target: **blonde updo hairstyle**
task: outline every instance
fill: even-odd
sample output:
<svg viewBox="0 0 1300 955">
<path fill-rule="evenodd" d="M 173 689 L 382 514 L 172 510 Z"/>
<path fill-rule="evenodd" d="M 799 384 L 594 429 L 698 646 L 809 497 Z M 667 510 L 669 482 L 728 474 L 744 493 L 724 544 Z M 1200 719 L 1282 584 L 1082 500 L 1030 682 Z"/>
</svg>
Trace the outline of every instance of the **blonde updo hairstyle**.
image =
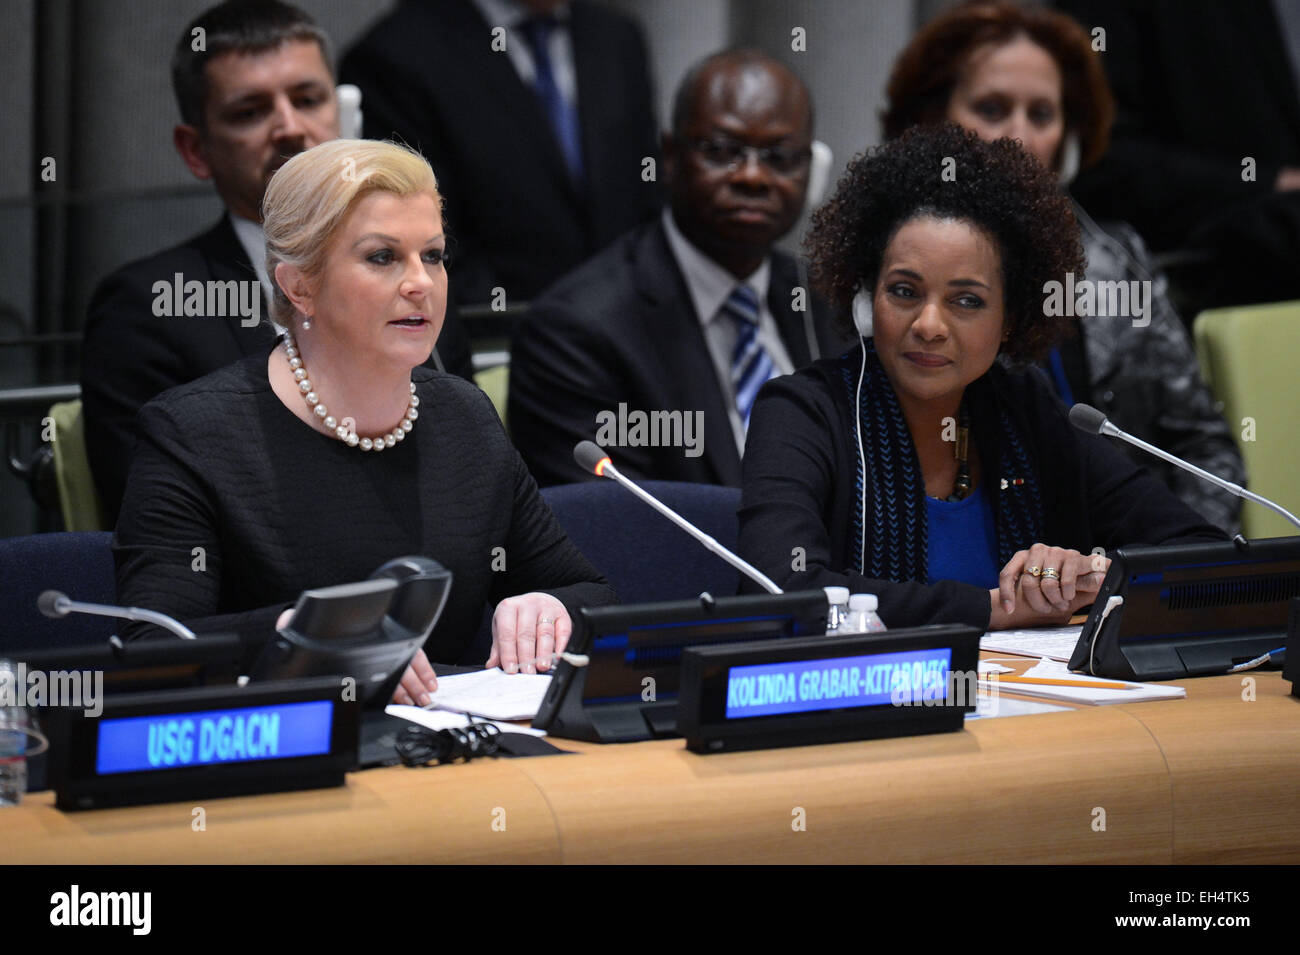
<svg viewBox="0 0 1300 955">
<path fill-rule="evenodd" d="M 263 225 L 267 246 L 266 268 L 273 287 L 271 318 L 292 331 L 296 310 L 276 280 L 275 268 L 281 262 L 297 267 L 312 283 L 320 277 L 333 238 L 353 207 L 367 194 L 381 190 L 403 197 L 431 194 L 441 210 L 442 202 L 435 176 L 426 159 L 408 147 L 386 141 L 339 139 L 322 143 L 293 157 L 272 176 L 262 203 Z"/>
</svg>

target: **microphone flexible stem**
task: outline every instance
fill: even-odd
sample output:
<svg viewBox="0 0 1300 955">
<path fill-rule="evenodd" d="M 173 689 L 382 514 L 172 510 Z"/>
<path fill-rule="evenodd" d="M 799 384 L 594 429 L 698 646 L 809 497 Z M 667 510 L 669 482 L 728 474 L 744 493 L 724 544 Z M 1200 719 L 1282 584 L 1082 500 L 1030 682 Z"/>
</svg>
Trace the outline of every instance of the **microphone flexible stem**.
<svg viewBox="0 0 1300 955">
<path fill-rule="evenodd" d="M 58 601 L 57 607 L 65 612 L 74 612 L 149 623 L 162 627 L 180 638 L 190 640 L 197 639 L 193 631 L 167 615 L 154 611 L 141 608 L 129 607 L 120 608 L 103 605 L 74 601 L 66 599 Z"/>
<path fill-rule="evenodd" d="M 605 463 L 602 473 L 613 478 L 635 495 L 703 544 L 706 548 L 761 585 L 771 594 L 781 594 L 785 592 L 765 575 L 747 562 L 730 552 L 709 535 L 703 532 L 621 474 L 612 463 Z"/>
<path fill-rule="evenodd" d="M 1232 482 L 1228 481 L 1183 460 L 1121 430 L 1108 421 L 1103 425 L 1102 433 L 1118 437 L 1140 448 L 1157 457 L 1192 473 L 1238 496 L 1270 508 L 1300 528 L 1300 519 L 1279 505 Z"/>
</svg>

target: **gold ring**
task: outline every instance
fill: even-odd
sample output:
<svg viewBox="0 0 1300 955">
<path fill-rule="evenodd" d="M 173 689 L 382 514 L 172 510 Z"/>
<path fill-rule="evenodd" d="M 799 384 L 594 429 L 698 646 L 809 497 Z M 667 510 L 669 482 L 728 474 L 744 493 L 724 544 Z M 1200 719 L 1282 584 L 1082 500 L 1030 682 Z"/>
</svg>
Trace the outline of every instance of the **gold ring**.
<svg viewBox="0 0 1300 955">
<path fill-rule="evenodd" d="M 1037 578 L 1043 576 L 1043 569 L 1036 565 L 1026 567 L 1026 573 L 1031 576 Z"/>
<path fill-rule="evenodd" d="M 1042 572 L 1042 577 L 1055 580 L 1060 580 L 1059 572 L 1054 568 L 1044 568 Z"/>
</svg>

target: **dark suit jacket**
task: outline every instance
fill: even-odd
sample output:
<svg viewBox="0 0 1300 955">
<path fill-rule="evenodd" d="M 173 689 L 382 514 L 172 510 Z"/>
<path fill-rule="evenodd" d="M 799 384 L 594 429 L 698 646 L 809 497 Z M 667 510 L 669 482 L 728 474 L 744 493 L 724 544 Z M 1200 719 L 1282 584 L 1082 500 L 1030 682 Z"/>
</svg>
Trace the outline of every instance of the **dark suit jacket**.
<svg viewBox="0 0 1300 955">
<path fill-rule="evenodd" d="M 134 417 L 144 404 L 167 389 L 196 379 L 269 346 L 276 334 L 268 322 L 244 328 L 239 317 L 155 317 L 153 284 L 161 279 L 171 283 L 176 272 L 186 281 L 257 280 L 256 274 L 225 213 L 213 228 L 176 246 L 123 267 L 101 281 L 89 305 L 82 355 L 82 389 L 87 451 L 106 519 L 115 525 L 126 483 L 136 434 Z M 437 349 L 449 371 L 472 378 L 468 341 L 458 321 L 450 310 Z M 263 299 L 261 316 L 268 318 L 267 303 Z"/>
<path fill-rule="evenodd" d="M 1300 166 L 1300 97 L 1272 0 L 1142 0 L 1058 0 L 1057 5 L 1090 29 L 1101 26 L 1106 32 L 1106 51 L 1100 56 L 1116 97 L 1118 110 L 1109 152 L 1095 168 L 1082 173 L 1072 190 L 1083 206 L 1096 216 L 1129 221 L 1156 252 L 1189 247 L 1211 255 L 1219 267 L 1190 276 L 1196 286 L 1223 272 L 1223 281 L 1238 287 L 1225 291 L 1231 301 L 1261 301 L 1296 293 L 1294 258 L 1300 253 L 1300 193 L 1275 193 L 1272 186 L 1282 165 Z M 1256 160 L 1255 181 L 1242 181 L 1244 157 Z"/>
<path fill-rule="evenodd" d="M 656 182 L 642 181 L 642 158 L 659 156 L 644 41 L 638 26 L 622 15 L 587 0 L 574 0 L 570 21 L 585 172 L 584 188 L 576 189 L 568 177 L 558 143 L 539 99 L 521 80 L 506 53 L 492 50 L 492 30 L 469 0 L 405 0 L 352 48 L 342 61 L 341 80 L 361 87 L 366 136 L 377 138 L 396 137 L 421 151 L 434 167 L 445 199 L 448 233 L 452 239 L 452 291 L 460 303 L 489 301 L 493 287 L 505 288 L 508 303 L 527 300 L 629 228 L 652 217 L 661 201 Z"/>
<path fill-rule="evenodd" d="M 629 410 L 703 412 L 703 454 L 688 458 L 681 447 L 609 447 L 620 470 L 634 477 L 739 486 L 742 471 L 725 401 L 689 291 L 669 247 L 661 222 L 636 228 L 536 299 L 517 331 L 512 348 L 508 419 L 513 440 L 541 486 L 571 482 L 583 477 L 571 454 L 576 442 L 596 437 L 598 413 L 626 403 Z M 792 289 L 800 283 L 796 262 L 784 253 L 773 252 L 768 303 L 792 362 L 799 368 L 815 358 L 839 355 L 847 344 L 831 323 L 827 306 L 814 297 L 810 313 L 792 312 Z M 805 318 L 811 323 L 820 355 L 811 354 Z"/>
</svg>

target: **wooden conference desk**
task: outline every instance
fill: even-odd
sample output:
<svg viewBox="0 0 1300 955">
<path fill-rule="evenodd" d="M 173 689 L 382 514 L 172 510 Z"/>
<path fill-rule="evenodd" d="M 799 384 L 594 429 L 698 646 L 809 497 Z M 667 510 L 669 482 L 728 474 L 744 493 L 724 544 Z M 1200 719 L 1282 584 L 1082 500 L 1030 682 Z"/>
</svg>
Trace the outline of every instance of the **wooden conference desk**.
<svg viewBox="0 0 1300 955">
<path fill-rule="evenodd" d="M 0 863 L 240 863 L 571 862 L 1167 863 L 1300 862 L 1300 704 L 1277 671 L 1254 675 L 1256 700 L 1244 701 L 1241 675 L 1187 680 L 1188 700 L 1074 709 L 1068 712 L 971 721 L 961 733 L 697 757 L 678 740 L 604 746 L 554 741 L 579 755 L 484 761 L 417 770 L 397 767 L 355 773 L 338 789 L 67 814 L 55 810 L 50 793 L 29 797 L 21 807 L 0 810 Z M 195 831 L 195 805 L 204 808 L 206 829 Z M 800 809 L 807 828 L 795 831 Z"/>
</svg>

